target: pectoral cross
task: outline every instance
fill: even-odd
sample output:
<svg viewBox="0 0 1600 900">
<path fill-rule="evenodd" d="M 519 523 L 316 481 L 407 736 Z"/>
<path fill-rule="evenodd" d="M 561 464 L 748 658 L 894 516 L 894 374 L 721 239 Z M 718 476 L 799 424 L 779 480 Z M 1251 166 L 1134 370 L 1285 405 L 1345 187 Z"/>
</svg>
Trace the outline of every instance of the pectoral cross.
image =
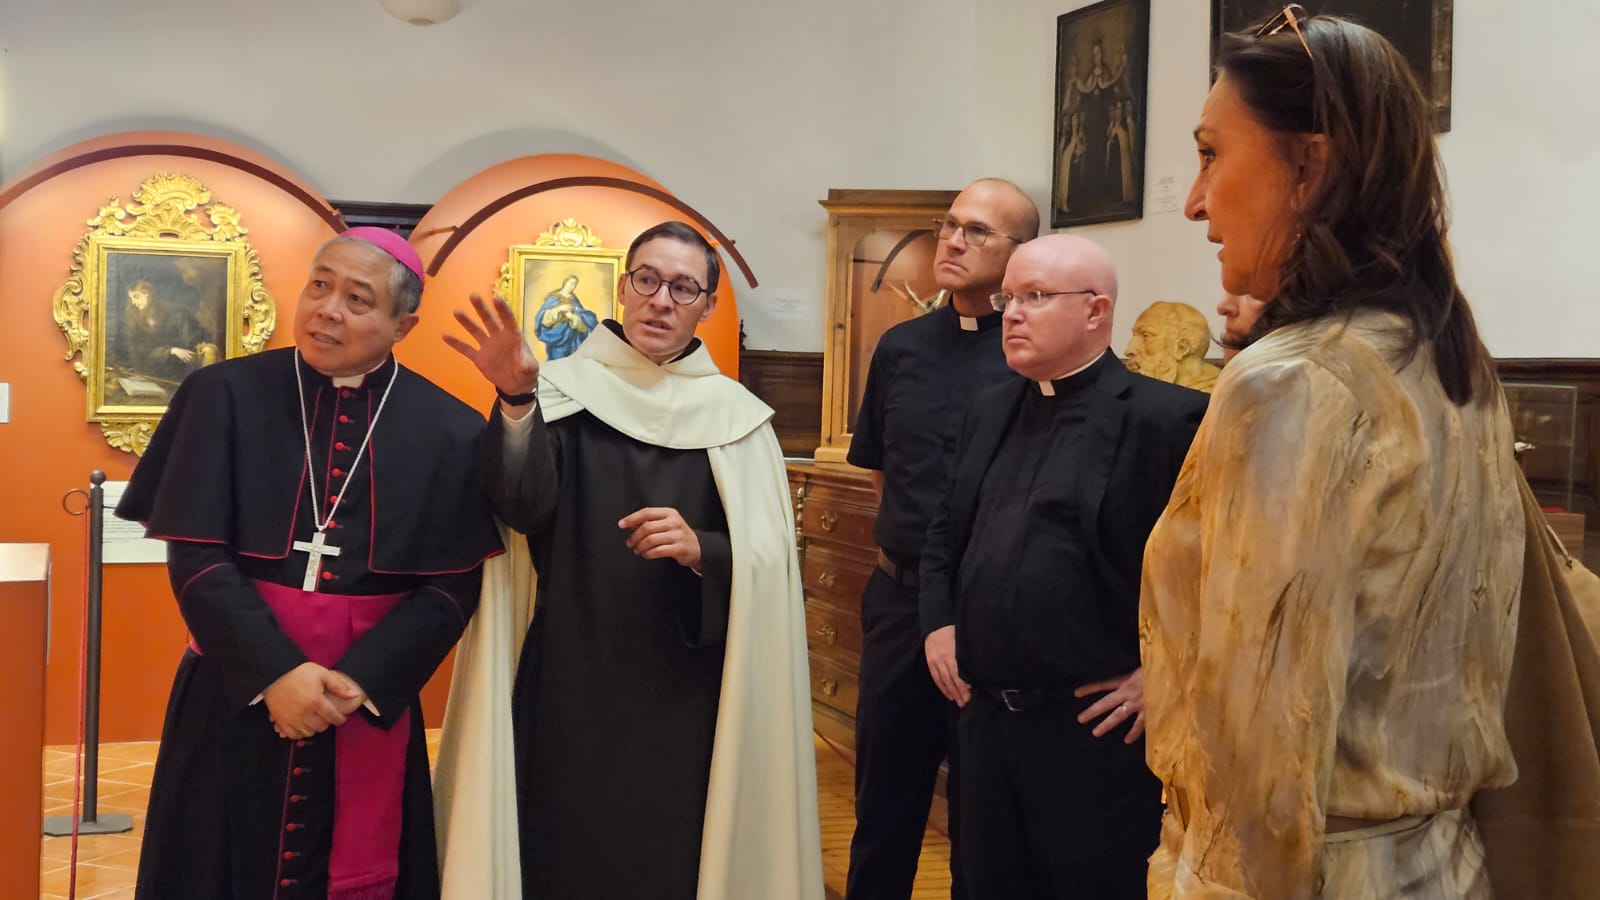
<svg viewBox="0 0 1600 900">
<path fill-rule="evenodd" d="M 324 532 L 316 531 L 311 542 L 297 541 L 292 544 L 294 550 L 308 553 L 309 557 L 302 587 L 305 592 L 316 592 L 323 556 L 338 557 L 341 552 L 338 547 L 326 544 L 326 536 Z"/>
</svg>

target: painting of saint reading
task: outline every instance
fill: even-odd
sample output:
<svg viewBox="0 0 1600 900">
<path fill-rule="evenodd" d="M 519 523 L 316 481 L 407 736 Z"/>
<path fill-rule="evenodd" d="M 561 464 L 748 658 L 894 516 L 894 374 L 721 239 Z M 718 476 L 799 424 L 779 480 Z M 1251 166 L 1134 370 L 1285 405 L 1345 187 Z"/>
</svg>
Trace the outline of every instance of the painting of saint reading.
<svg viewBox="0 0 1600 900">
<path fill-rule="evenodd" d="M 227 308 L 228 258 L 216 257 L 162 255 L 116 252 L 107 254 L 106 273 L 105 379 L 104 398 L 105 405 L 164 406 L 185 375 L 224 358 Z"/>
</svg>

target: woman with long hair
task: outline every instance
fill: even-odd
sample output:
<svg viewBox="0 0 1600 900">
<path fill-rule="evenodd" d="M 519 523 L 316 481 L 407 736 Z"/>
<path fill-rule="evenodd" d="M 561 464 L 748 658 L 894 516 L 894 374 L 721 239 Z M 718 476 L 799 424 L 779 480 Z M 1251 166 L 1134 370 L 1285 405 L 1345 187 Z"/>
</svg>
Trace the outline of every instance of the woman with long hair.
<svg viewBox="0 0 1600 900">
<path fill-rule="evenodd" d="M 1433 111 L 1401 55 L 1365 26 L 1290 6 L 1253 32 L 1222 36 L 1216 78 L 1195 133 L 1201 167 L 1185 210 L 1219 246 L 1223 289 L 1262 301 L 1261 313 L 1223 373 L 1165 514 L 1148 542 L 1141 607 L 1150 766 L 1166 785 L 1167 815 L 1149 877 L 1151 898 L 1477 898 L 1490 896 L 1481 840 L 1466 806 L 1476 791 L 1510 784 L 1516 772 L 1502 723 L 1522 574 L 1524 528 L 1509 423 L 1496 375 L 1455 277 L 1447 241 L 1444 188 L 1432 132 Z"/>
</svg>

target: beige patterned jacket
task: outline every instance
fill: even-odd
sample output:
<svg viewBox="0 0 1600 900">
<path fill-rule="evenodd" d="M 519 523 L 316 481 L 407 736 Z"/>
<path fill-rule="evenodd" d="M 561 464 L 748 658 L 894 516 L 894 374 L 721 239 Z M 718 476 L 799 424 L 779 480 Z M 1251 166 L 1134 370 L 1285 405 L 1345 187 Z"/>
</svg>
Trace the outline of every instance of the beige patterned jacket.
<svg viewBox="0 0 1600 900">
<path fill-rule="evenodd" d="M 1501 717 L 1515 638 L 1525 534 L 1509 424 L 1502 399 L 1461 408 L 1445 398 L 1426 351 L 1397 373 L 1392 361 L 1407 326 L 1395 316 L 1365 313 L 1280 329 L 1239 355 L 1223 372 L 1167 508 L 1148 542 L 1143 577 L 1141 621 L 1151 768 L 1168 786 L 1169 817 L 1151 871 L 1151 897 L 1290 899 L 1315 896 L 1327 815 L 1379 820 L 1463 808 L 1476 790 L 1509 784 L 1516 775 Z"/>
</svg>

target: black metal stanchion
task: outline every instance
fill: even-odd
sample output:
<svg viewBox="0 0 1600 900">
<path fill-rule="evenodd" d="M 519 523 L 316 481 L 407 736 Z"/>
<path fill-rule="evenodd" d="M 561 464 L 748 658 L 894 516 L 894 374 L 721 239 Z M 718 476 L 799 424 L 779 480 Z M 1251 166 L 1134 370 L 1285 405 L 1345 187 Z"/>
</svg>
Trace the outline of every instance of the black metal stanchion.
<svg viewBox="0 0 1600 900">
<path fill-rule="evenodd" d="M 83 513 L 89 515 L 89 561 L 87 577 L 87 606 L 84 626 L 88 634 L 84 648 L 85 677 L 83 715 L 83 791 L 82 812 L 76 824 L 79 835 L 120 833 L 132 830 L 132 816 L 128 814 L 98 814 L 98 764 L 102 591 L 102 555 L 105 473 L 96 469 L 91 474 L 89 501 Z M 45 818 L 43 832 L 47 836 L 61 836 L 73 833 L 74 817 L 70 815 Z"/>
</svg>

